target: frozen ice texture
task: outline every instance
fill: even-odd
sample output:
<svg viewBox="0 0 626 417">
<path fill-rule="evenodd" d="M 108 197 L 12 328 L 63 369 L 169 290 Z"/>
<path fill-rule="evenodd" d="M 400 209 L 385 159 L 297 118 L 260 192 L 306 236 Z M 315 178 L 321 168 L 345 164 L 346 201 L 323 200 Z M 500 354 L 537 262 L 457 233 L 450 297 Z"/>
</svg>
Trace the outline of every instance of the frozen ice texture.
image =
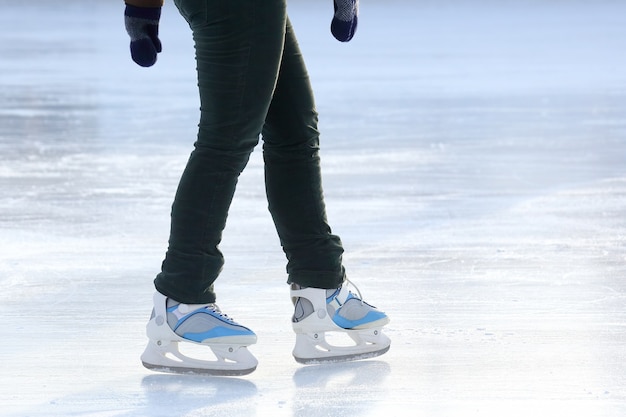
<svg viewBox="0 0 626 417">
<path fill-rule="evenodd" d="M 555 416 L 623 417 L 626 409 L 626 3 L 619 1 L 361 1 L 359 33 L 348 45 L 339 43 L 329 34 L 332 2 L 290 1 L 289 8 L 312 78 L 321 119 L 324 183 L 330 222 L 346 244 L 346 270 L 371 302 L 390 314 L 391 351 L 375 360 L 328 366 L 303 367 L 290 358 L 294 340 L 289 321 L 291 310 L 282 254 L 265 203 L 260 148 L 241 178 L 222 246 L 228 262 L 217 287 L 220 307 L 260 336 L 252 350 L 261 362 L 256 372 L 243 379 L 198 378 L 155 374 L 143 369 L 138 359 L 146 343 L 144 327 L 151 310 L 152 282 L 166 248 L 171 200 L 196 134 L 198 109 L 192 41 L 188 28 L 169 0 L 164 10 L 161 31 L 164 49 L 156 66 L 146 71 L 131 62 L 122 16 L 123 3 L 95 0 L 0 2 L 0 313 L 2 324 L 0 401 L 3 416 L 383 416 Z"/>
</svg>

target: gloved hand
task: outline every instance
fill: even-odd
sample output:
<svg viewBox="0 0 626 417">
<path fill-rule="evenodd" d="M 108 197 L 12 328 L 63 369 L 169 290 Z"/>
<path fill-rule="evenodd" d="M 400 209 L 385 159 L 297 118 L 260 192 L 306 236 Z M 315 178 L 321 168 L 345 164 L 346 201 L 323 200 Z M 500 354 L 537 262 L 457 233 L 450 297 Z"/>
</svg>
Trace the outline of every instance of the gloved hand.
<svg viewBox="0 0 626 417">
<path fill-rule="evenodd" d="M 358 16 L 359 0 L 333 0 L 334 4 L 334 10 L 335 10 L 331 25 L 331 32 L 336 39 L 342 42 L 349 42 L 353 37 L 357 27 Z"/>
<path fill-rule="evenodd" d="M 161 11 L 161 7 L 138 7 L 126 4 L 125 13 L 125 26 L 131 40 L 130 45 L 131 56 L 134 62 L 143 67 L 148 67 L 154 65 L 157 59 L 157 53 L 162 52 L 162 46 L 158 36 L 158 30 Z"/>
</svg>

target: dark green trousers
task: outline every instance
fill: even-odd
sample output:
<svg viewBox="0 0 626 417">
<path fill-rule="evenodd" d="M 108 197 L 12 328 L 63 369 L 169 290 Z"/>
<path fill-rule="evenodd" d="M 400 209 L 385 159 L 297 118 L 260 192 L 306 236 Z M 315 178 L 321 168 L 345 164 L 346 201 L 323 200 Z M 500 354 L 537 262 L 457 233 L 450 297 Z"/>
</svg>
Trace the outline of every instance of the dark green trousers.
<svg viewBox="0 0 626 417">
<path fill-rule="evenodd" d="M 333 235 L 326 219 L 320 172 L 317 114 L 308 75 L 293 31 L 286 13 L 286 0 L 175 0 L 176 5 L 191 27 L 195 43 L 201 111 L 198 137 L 179 184 L 172 208 L 169 245 L 161 272 L 155 280 L 156 289 L 165 295 L 185 303 L 208 303 L 216 301 L 213 285 L 224 264 L 223 256 L 218 248 L 238 179 L 260 137 L 263 141 L 266 192 L 270 211 L 287 259 L 288 281 L 309 287 L 337 288 L 345 278 L 341 259 L 343 251 L 340 239 Z"/>
</svg>

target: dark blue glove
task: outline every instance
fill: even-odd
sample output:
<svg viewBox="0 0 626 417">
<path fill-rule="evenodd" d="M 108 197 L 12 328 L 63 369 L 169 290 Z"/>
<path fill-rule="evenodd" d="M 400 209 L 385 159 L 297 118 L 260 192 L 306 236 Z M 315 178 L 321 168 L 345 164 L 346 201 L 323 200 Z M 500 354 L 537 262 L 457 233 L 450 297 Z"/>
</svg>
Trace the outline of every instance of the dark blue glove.
<svg viewBox="0 0 626 417">
<path fill-rule="evenodd" d="M 143 67 L 148 67 L 154 65 L 157 59 L 157 53 L 162 52 L 162 46 L 158 36 L 158 30 L 161 11 L 161 7 L 138 7 L 130 5 L 126 5 L 125 14 L 125 26 L 131 40 L 130 45 L 131 56 L 134 62 Z"/>
<path fill-rule="evenodd" d="M 334 0 L 334 15 L 331 24 L 331 32 L 336 39 L 342 42 L 349 42 L 353 37 L 357 27 L 358 18 L 359 0 Z"/>
</svg>

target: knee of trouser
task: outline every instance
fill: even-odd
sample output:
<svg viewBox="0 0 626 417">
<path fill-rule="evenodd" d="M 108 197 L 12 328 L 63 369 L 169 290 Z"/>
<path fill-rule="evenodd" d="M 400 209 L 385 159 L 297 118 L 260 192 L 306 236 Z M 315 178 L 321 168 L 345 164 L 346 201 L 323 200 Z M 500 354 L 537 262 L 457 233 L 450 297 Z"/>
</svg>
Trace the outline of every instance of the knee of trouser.
<svg viewBox="0 0 626 417">
<path fill-rule="evenodd" d="M 303 139 L 299 141 L 282 141 L 272 138 L 269 141 L 264 135 L 264 141 L 263 145 L 264 157 L 274 160 L 312 159 L 318 158 L 320 149 L 319 138 L 317 135 L 307 139 Z"/>
</svg>

